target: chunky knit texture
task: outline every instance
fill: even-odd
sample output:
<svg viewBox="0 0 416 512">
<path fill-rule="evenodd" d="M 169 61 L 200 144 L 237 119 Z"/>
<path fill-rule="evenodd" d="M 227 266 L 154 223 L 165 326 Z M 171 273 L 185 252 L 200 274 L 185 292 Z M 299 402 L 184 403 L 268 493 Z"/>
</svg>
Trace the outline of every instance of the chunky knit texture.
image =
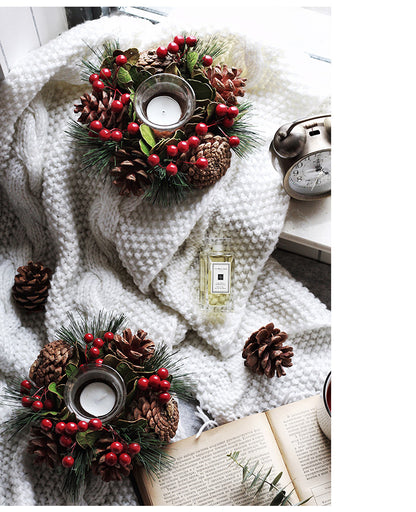
<svg viewBox="0 0 416 512">
<path fill-rule="evenodd" d="M 103 309 L 126 314 L 131 329 L 144 329 L 155 342 L 163 341 L 186 357 L 187 369 L 195 372 L 196 394 L 202 406 L 219 424 L 317 393 L 330 366 L 329 311 L 270 256 L 282 229 L 289 201 L 282 188 L 281 177 L 272 167 L 267 147 L 275 131 L 283 122 L 322 110 L 322 106 L 299 85 L 293 82 L 282 50 L 260 46 L 225 27 L 179 26 L 167 21 L 155 27 L 146 21 L 121 16 L 88 22 L 69 31 L 34 52 L 12 71 L 1 87 L 2 143 L 0 149 L 0 323 L 2 327 L 0 373 L 1 385 L 12 376 L 24 378 L 42 346 L 53 339 L 57 329 L 66 322 L 66 313 L 77 307 L 91 314 Z M 263 148 L 243 161 L 234 156 L 226 176 L 206 191 L 197 191 L 180 205 L 166 210 L 142 202 L 139 198 L 122 199 L 110 182 L 78 173 L 79 153 L 64 133 L 76 100 L 88 88 L 80 83 L 78 63 L 89 54 L 87 44 L 94 46 L 116 37 L 122 47 L 146 49 L 169 42 L 176 33 L 212 34 L 228 39 L 232 47 L 224 62 L 245 67 L 243 74 L 248 77 L 247 96 L 257 108 L 252 122 L 262 130 L 266 141 Z M 206 237 L 230 236 L 236 257 L 235 290 L 236 312 L 219 323 L 202 314 L 196 303 L 198 280 L 198 254 Z M 34 470 L 25 451 L 26 439 L 16 444 L 0 439 L 0 457 L 2 461 L 0 505 L 65 505 L 58 473 Z M 249 334 L 269 322 L 286 331 L 295 352 L 294 365 L 280 380 L 256 376 L 244 367 L 240 352 Z M 17 310 L 10 297 L 16 268 L 31 259 L 42 262 L 53 270 L 52 284 L 45 312 L 30 317 Z M 94 476 L 82 499 L 88 505 L 136 505 L 130 482 L 104 484 Z M 179 437 L 185 435 L 183 425 L 178 429 Z M 9 414 L 0 404 L 1 417 Z"/>
</svg>

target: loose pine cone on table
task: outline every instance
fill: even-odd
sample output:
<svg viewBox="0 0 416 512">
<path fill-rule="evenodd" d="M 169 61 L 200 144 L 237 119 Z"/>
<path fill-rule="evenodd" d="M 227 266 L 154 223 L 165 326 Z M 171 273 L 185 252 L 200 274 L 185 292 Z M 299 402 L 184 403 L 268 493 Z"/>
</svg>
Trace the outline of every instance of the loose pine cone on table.
<svg viewBox="0 0 416 512">
<path fill-rule="evenodd" d="M 280 377 L 286 374 L 283 367 L 292 367 L 291 359 L 293 356 L 293 348 L 289 346 L 282 346 L 288 336 L 287 334 L 274 327 L 274 323 L 270 323 L 252 334 L 246 342 L 242 353 L 242 357 L 247 360 L 243 363 L 254 372 L 260 375 L 264 374 L 270 378 L 274 376 Z"/>
<path fill-rule="evenodd" d="M 17 269 L 18 274 L 14 277 L 14 284 L 12 290 L 12 295 L 18 306 L 26 310 L 35 312 L 42 311 L 47 300 L 50 284 L 50 280 L 52 272 L 49 268 L 45 267 L 40 263 L 34 263 L 30 260 L 26 266 L 22 266 Z"/>
<path fill-rule="evenodd" d="M 95 459 L 92 464 L 92 471 L 103 479 L 104 482 L 119 481 L 128 476 L 133 468 L 132 464 L 127 465 L 123 465 L 118 462 L 114 465 L 110 466 L 105 461 L 105 455 L 111 451 L 110 446 L 114 440 L 112 436 L 108 435 L 97 440 L 97 441 L 94 445 L 95 455 Z"/>
<path fill-rule="evenodd" d="M 229 68 L 225 65 L 206 68 L 205 72 L 211 84 L 217 90 L 216 102 L 224 103 L 228 106 L 232 106 L 237 105 L 237 97 L 243 97 L 245 92 L 244 89 L 247 79 L 245 78 L 240 78 L 241 70 L 233 67 Z"/>
<path fill-rule="evenodd" d="M 115 335 L 110 345 L 110 349 L 116 352 L 117 356 L 122 359 L 129 362 L 134 367 L 140 369 L 143 367 L 143 363 L 153 356 L 155 349 L 155 345 L 153 341 L 147 338 L 147 333 L 142 330 L 138 330 L 136 334 L 132 333 L 131 329 L 125 329 L 121 335 Z"/>
<path fill-rule="evenodd" d="M 77 121 L 83 124 L 89 124 L 93 121 L 97 120 L 101 122 L 103 128 L 110 129 L 116 128 L 122 131 L 126 129 L 129 121 L 128 110 L 127 106 L 124 106 L 120 112 L 115 112 L 111 110 L 111 105 L 114 99 L 120 99 L 118 95 L 113 98 L 106 90 L 102 91 L 95 91 L 91 94 L 85 93 L 80 99 L 82 103 L 75 105 L 74 113 L 81 113 Z"/>
<path fill-rule="evenodd" d="M 120 188 L 120 195 L 127 196 L 131 194 L 138 196 L 142 195 L 146 189 L 150 186 L 151 180 L 146 171 L 147 165 L 146 158 L 140 150 L 128 148 L 117 150 L 115 154 L 116 160 L 116 166 L 111 170 L 114 185 Z"/>
<path fill-rule="evenodd" d="M 29 453 L 35 455 L 34 462 L 37 464 L 46 464 L 51 468 L 55 467 L 60 463 L 60 458 L 58 454 L 59 442 L 55 433 L 51 431 L 47 432 L 38 427 L 31 427 L 31 435 L 28 446 Z"/>
<path fill-rule="evenodd" d="M 40 352 L 36 360 L 32 365 L 30 369 L 29 376 L 39 387 L 47 386 L 52 382 L 59 380 L 64 373 L 65 368 L 71 357 L 74 349 L 69 344 L 62 340 L 56 340 L 45 345 Z"/>
<path fill-rule="evenodd" d="M 168 53 L 163 59 L 158 57 L 156 49 L 151 49 L 146 51 L 141 52 L 138 60 L 135 65 L 139 68 L 143 68 L 143 69 L 152 73 L 164 73 L 167 67 L 174 62 L 172 55 Z"/>
<path fill-rule="evenodd" d="M 186 173 L 188 182 L 192 187 L 200 189 L 211 185 L 217 182 L 225 174 L 231 163 L 231 150 L 227 138 L 208 132 L 205 136 L 200 138 L 200 144 L 186 153 L 182 154 L 177 162 Z M 198 168 L 195 163 L 201 157 L 208 159 L 208 167 L 205 169 Z"/>
<path fill-rule="evenodd" d="M 147 424 L 146 431 L 153 430 L 158 437 L 164 442 L 168 442 L 175 436 L 179 421 L 179 412 L 177 403 L 173 398 L 167 404 L 162 404 L 158 399 L 158 394 L 150 392 L 140 395 L 131 402 L 127 416 L 127 420 L 147 419 Z"/>
</svg>

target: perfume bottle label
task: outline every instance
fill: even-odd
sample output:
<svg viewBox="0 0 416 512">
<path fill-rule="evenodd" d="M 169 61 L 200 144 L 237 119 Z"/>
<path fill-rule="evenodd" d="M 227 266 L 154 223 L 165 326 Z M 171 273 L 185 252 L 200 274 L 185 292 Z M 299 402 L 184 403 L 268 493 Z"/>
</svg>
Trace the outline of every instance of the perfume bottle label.
<svg viewBox="0 0 416 512">
<path fill-rule="evenodd" d="M 211 262 L 211 274 L 210 293 L 215 294 L 230 294 L 231 276 L 231 262 Z"/>
</svg>

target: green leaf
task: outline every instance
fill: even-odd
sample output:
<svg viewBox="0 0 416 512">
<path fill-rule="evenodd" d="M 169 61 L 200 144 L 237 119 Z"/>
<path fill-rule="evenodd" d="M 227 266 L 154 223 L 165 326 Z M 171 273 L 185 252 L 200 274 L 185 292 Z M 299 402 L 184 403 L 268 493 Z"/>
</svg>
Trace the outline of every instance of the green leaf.
<svg viewBox="0 0 416 512">
<path fill-rule="evenodd" d="M 136 64 L 139 59 L 140 53 L 138 49 L 136 48 L 131 48 L 123 52 L 127 59 L 127 63 L 133 66 Z"/>
<path fill-rule="evenodd" d="M 154 137 L 152 129 L 148 126 L 144 124 L 140 124 L 140 131 L 143 138 L 148 145 L 152 148 L 156 145 L 156 141 Z"/>
<path fill-rule="evenodd" d="M 189 73 L 192 74 L 193 71 L 196 64 L 198 60 L 199 55 L 197 52 L 193 51 L 189 51 L 187 55 L 186 62 Z"/>
<path fill-rule="evenodd" d="M 145 80 L 152 76 L 151 73 L 146 70 L 140 70 L 136 67 L 135 66 L 131 68 L 130 73 L 134 86 L 135 89 Z"/>
<path fill-rule="evenodd" d="M 195 69 L 192 78 L 192 79 L 197 80 L 204 83 L 209 85 L 210 83 L 209 79 L 208 78 L 203 72 L 198 69 L 196 71 Z"/>
<path fill-rule="evenodd" d="M 51 382 L 48 387 L 48 390 L 53 393 L 57 395 L 58 397 L 62 399 L 64 398 L 63 395 L 58 392 L 56 383 L 55 382 Z"/>
<path fill-rule="evenodd" d="M 215 98 L 216 92 L 211 86 L 207 84 L 194 79 L 189 79 L 188 82 L 194 91 L 196 99 L 199 100 L 209 99 L 212 100 Z"/>
<path fill-rule="evenodd" d="M 119 359 L 115 356 L 111 354 L 107 354 L 103 359 L 103 364 L 104 364 L 111 367 L 115 369 L 120 362 L 120 359 Z"/>
<path fill-rule="evenodd" d="M 275 497 L 270 504 L 270 506 L 280 506 L 286 494 L 284 490 L 281 490 Z"/>
<path fill-rule="evenodd" d="M 116 370 L 122 377 L 125 382 L 127 382 L 135 378 L 136 374 L 130 367 L 127 363 L 122 362 L 117 365 Z"/>
<path fill-rule="evenodd" d="M 69 379 L 77 374 L 78 371 L 78 367 L 75 365 L 71 363 L 70 363 L 65 367 L 65 371 L 68 378 Z"/>
<path fill-rule="evenodd" d="M 125 87 L 134 83 L 130 74 L 127 70 L 122 67 L 120 67 L 118 71 L 117 80 L 118 84 L 119 84 L 124 87 Z"/>
<path fill-rule="evenodd" d="M 143 139 L 140 139 L 139 142 L 140 147 L 143 153 L 147 156 L 151 155 L 150 154 L 150 150 L 148 146 L 146 144 Z"/>
<path fill-rule="evenodd" d="M 88 447 L 92 448 L 96 441 L 101 435 L 101 431 L 94 431 L 89 429 L 83 432 L 77 432 L 76 435 L 76 440 L 77 442 L 83 449 L 87 449 Z"/>
<path fill-rule="evenodd" d="M 281 478 L 283 473 L 281 471 L 274 479 L 271 484 L 273 486 L 274 486 L 279 482 Z"/>
<path fill-rule="evenodd" d="M 137 377 L 134 381 L 134 382 L 133 386 L 131 390 L 128 394 L 126 398 L 126 406 L 130 404 L 133 399 L 134 398 L 137 386 Z"/>
<path fill-rule="evenodd" d="M 217 103 L 215 102 L 210 102 L 207 107 L 207 121 L 210 121 L 215 115 Z"/>
<path fill-rule="evenodd" d="M 170 63 L 166 68 L 164 72 L 167 73 L 177 75 L 177 76 L 180 75 L 179 70 L 175 63 Z"/>
</svg>

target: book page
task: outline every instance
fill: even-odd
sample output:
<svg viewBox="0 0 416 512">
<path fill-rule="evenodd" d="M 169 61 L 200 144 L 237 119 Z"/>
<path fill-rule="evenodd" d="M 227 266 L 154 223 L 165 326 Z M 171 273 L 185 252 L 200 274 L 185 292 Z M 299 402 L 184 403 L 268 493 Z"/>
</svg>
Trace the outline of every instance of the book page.
<svg viewBox="0 0 416 512">
<path fill-rule="evenodd" d="M 273 491 L 269 492 L 269 487 L 265 485 L 257 497 L 253 499 L 254 492 L 247 489 L 252 479 L 242 484 L 242 469 L 228 458 L 227 454 L 236 451 L 240 452 L 239 460 L 244 463 L 249 459 L 260 462 L 258 469 L 263 465 L 266 472 L 270 466 L 275 466 L 269 477 L 270 482 L 280 471 L 284 471 L 280 483 L 283 487 L 291 481 L 265 414 L 257 414 L 221 426 L 205 432 L 197 440 L 194 436 L 168 445 L 166 451 L 175 458 L 172 468 L 162 473 L 158 479 L 151 480 L 141 468 L 134 474 L 145 504 L 181 506 L 190 505 L 200 506 L 259 505 L 269 505 L 277 493 Z M 292 503 L 299 502 L 294 491 Z M 294 487 L 289 485 L 287 491 Z"/>
<path fill-rule="evenodd" d="M 305 505 L 330 505 L 331 501 L 331 447 L 330 442 L 320 429 L 316 416 L 316 409 L 321 399 L 318 395 L 301 401 L 279 407 L 266 413 L 271 425 L 298 496 L 302 500 L 312 496 L 310 501 Z"/>
</svg>

